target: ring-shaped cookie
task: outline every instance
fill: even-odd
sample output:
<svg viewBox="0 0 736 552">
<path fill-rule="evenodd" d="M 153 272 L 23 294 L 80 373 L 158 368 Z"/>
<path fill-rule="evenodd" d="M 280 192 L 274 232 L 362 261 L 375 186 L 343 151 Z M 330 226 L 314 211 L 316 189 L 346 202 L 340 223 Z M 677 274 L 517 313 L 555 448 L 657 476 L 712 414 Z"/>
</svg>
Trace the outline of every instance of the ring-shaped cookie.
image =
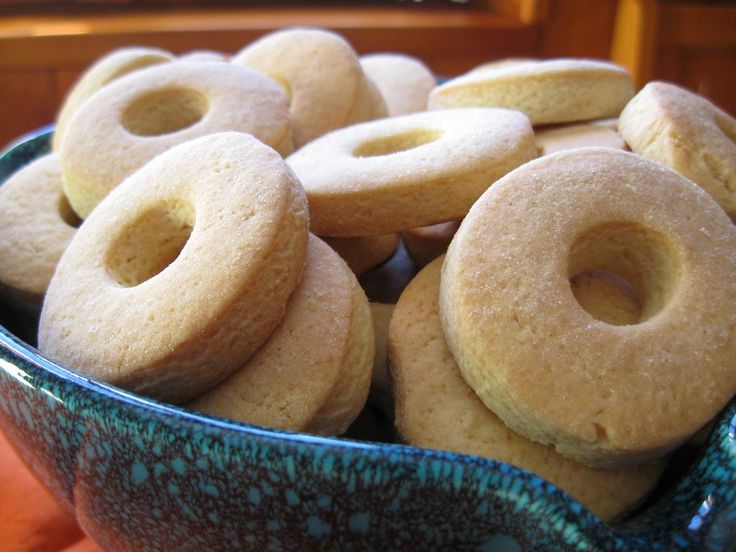
<svg viewBox="0 0 736 552">
<path fill-rule="evenodd" d="M 219 133 L 193 140 L 169 150 L 140 169 L 109 195 L 83 224 L 60 261 L 46 296 L 39 328 L 39 349 L 91 377 L 166 401 L 183 402 L 203 392 L 245 362 L 265 340 L 282 317 L 289 296 L 301 274 L 307 243 L 307 205 L 302 189 L 277 153 L 251 136 L 238 133 Z"/>
<path fill-rule="evenodd" d="M 435 88 L 429 96 L 429 109 L 438 109 L 462 107 L 499 107 L 519 110 L 526 113 L 533 125 L 570 122 L 617 116 L 634 94 L 634 86 L 630 75 L 621 67 L 608 62 L 580 59 L 556 59 L 541 61 L 531 61 L 504 65 L 497 68 L 472 72 L 453 79 Z"/>
<path fill-rule="evenodd" d="M 81 105 L 69 122 L 63 137 L 60 152 L 66 192 L 73 209 L 85 219 L 99 201 L 126 177 L 155 156 L 175 145 L 205 135 L 223 131 L 248 132 L 283 155 L 291 151 L 287 101 L 280 87 L 266 76 L 245 68 L 221 62 L 192 62 L 176 61 L 139 70 L 121 78 L 103 88 Z"/>
<path fill-rule="evenodd" d="M 736 353 L 736 228 L 708 194 L 675 172 L 630 153 L 604 148 L 590 148 L 554 153 L 521 167 L 494 185 L 470 210 L 449 248 L 442 273 L 441 311 L 447 340 L 466 380 L 480 397 L 511 429 L 536 441 L 553 444 L 560 453 L 590 465 L 621 466 L 659 457 L 677 446 L 711 419 L 736 392 L 736 372 L 732 369 Z M 642 307 L 638 324 L 614 325 L 596 319 L 579 304 L 572 292 L 570 279 L 599 269 L 624 279 L 635 291 Z"/>
<path fill-rule="evenodd" d="M 438 258 L 422 270 L 405 289 L 396 306 L 389 330 L 390 367 L 396 404 L 395 413 L 396 427 L 403 441 L 409 444 L 489 457 L 530 470 L 556 484 L 604 519 L 616 517 L 638 504 L 653 487 L 664 469 L 661 462 L 637 468 L 610 470 L 590 468 L 561 456 L 549 447 L 531 441 L 513 432 L 490 410 L 484 405 L 463 379 L 444 339 L 438 306 L 442 258 Z"/>
<path fill-rule="evenodd" d="M 284 317 L 266 343 L 243 365 L 222 382 L 187 405 L 191 409 L 219 416 L 275 428 L 329 435 L 343 434 L 364 406 L 370 385 L 374 353 L 373 327 L 368 302 L 353 273 L 332 249 L 315 236 L 310 236 L 304 272 L 299 283 L 290 297 Z"/>
<path fill-rule="evenodd" d="M 116 79 L 133 71 L 149 66 L 174 60 L 174 56 L 169 52 L 157 48 L 143 47 L 129 47 L 115 50 L 107 54 L 92 64 L 80 77 L 66 97 L 58 114 L 52 139 L 52 151 L 58 151 L 67 124 L 72 115 L 83 102 L 93 94 Z"/>
<path fill-rule="evenodd" d="M 736 222 L 736 120 L 706 99 L 675 85 L 662 82 L 650 82 L 627 105 L 619 118 L 619 131 L 633 152 L 646 158 L 663 164 L 685 175 L 708 192 Z"/>
<path fill-rule="evenodd" d="M 57 154 L 48 154 L 35 160 L 14 174 L 0 186 L 0 273 L 0 289 L 5 297 L 18 306 L 37 314 L 56 265 L 75 233 L 79 222 L 67 202 L 63 192 L 60 161 Z"/>
<path fill-rule="evenodd" d="M 536 157 L 536 147 L 532 130 L 526 117 L 518 111 L 479 108 L 423 112 L 363 123 L 334 131 L 304 146 L 287 159 L 304 186 L 309 200 L 311 231 L 324 236 L 354 236 L 384 234 L 462 217 L 478 197 L 496 180 L 514 168 Z"/>
<path fill-rule="evenodd" d="M 365 76 L 356 53 L 347 41 L 338 34 L 320 29 L 296 29 L 279 31 L 268 34 L 245 47 L 232 58 L 231 63 L 257 70 L 276 80 L 285 90 L 290 100 L 290 112 L 294 145 L 296 149 L 308 142 L 332 130 L 355 123 L 386 116 L 386 107 L 376 86 Z"/>
</svg>

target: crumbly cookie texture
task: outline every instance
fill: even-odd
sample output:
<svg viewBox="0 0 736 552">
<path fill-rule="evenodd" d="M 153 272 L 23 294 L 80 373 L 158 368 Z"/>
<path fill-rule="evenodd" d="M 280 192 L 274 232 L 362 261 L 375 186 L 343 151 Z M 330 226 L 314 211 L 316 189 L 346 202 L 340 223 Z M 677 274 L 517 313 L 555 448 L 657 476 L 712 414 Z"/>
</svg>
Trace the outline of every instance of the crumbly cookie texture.
<svg viewBox="0 0 736 552">
<path fill-rule="evenodd" d="M 268 337 L 282 317 L 290 294 L 301 276 L 307 244 L 308 218 L 305 194 L 279 155 L 250 135 L 238 133 L 217 133 L 181 144 L 153 159 L 112 192 L 82 225 L 62 257 L 47 292 L 39 327 L 39 349 L 88 376 L 155 398 L 176 403 L 187 401 L 215 384 L 246 361 Z"/>
<path fill-rule="evenodd" d="M 0 289 L 4 296 L 14 304 L 29 312 L 37 313 L 57 264 L 67 246 L 75 234 L 78 222 L 63 193 L 61 169 L 58 154 L 48 154 L 35 160 L 11 176 L 0 188 Z"/>
<path fill-rule="evenodd" d="M 448 342 L 466 380 L 482 400 L 515 431 L 589 465 L 624 466 L 660 457 L 680 444 L 715 415 L 736 392 L 736 372 L 731 368 L 736 357 L 736 308 L 736 228 L 714 201 L 693 183 L 671 170 L 626 152 L 600 147 L 559 152 L 528 163 L 497 183 L 472 207 L 450 246 L 443 269 L 441 311 Z M 626 280 L 641 301 L 641 315 L 637 324 L 615 325 L 599 320 L 575 299 L 569 279 L 601 268 Z"/>
<path fill-rule="evenodd" d="M 338 255 L 316 236 L 310 236 L 305 267 L 301 281 L 291 296 L 283 319 L 268 340 L 249 361 L 216 386 L 188 404 L 188 408 L 219 416 L 275 428 L 331 435 L 342 434 L 363 408 L 369 390 L 374 353 L 374 334 L 368 302 L 354 275 Z"/>
<path fill-rule="evenodd" d="M 106 86 L 80 106 L 66 128 L 60 149 L 65 191 L 73 208 L 82 218 L 86 218 L 107 193 L 144 164 L 173 146 L 205 135 L 223 131 L 247 132 L 284 155 L 292 151 L 287 100 L 281 88 L 271 79 L 252 70 L 221 62 L 177 61 L 145 68 L 125 76 Z"/>
<path fill-rule="evenodd" d="M 451 80 L 435 88 L 429 98 L 429 109 L 441 109 L 459 107 L 500 107 L 519 110 L 526 114 L 533 125 L 570 122 L 611 117 L 616 117 L 634 94 L 634 86 L 630 75 L 621 67 L 608 62 L 580 59 L 556 59 L 543 61 L 532 61 L 508 64 L 497 68 L 475 71 Z"/>
<path fill-rule="evenodd" d="M 673 84 L 661 82 L 650 82 L 631 100 L 621 114 L 619 122 L 619 131 L 632 151 L 648 159 L 664 164 L 689 178 L 708 192 L 728 214 L 736 222 L 736 120 L 706 99 Z"/>
<path fill-rule="evenodd" d="M 445 342 L 439 314 L 439 293 L 442 258 L 437 258 L 418 274 L 405 290 L 396 307 L 389 330 L 390 367 L 394 389 L 396 426 L 402 439 L 410 444 L 489 457 L 530 470 L 556 484 L 604 519 L 611 519 L 629 510 L 643 499 L 659 478 L 664 466 L 662 462 L 636 468 L 610 470 L 590 468 L 559 455 L 551 448 L 531 441 L 513 432 L 490 410 L 485 406 L 464 380 Z"/>
<path fill-rule="evenodd" d="M 311 229 L 317 235 L 349 237 L 384 234 L 462 217 L 478 197 L 496 180 L 511 170 L 536 156 L 536 143 L 527 118 L 521 112 L 502 109 L 477 108 L 423 112 L 363 123 L 334 131 L 308 144 L 290 156 L 287 161 L 304 186 L 309 200 Z"/>
</svg>

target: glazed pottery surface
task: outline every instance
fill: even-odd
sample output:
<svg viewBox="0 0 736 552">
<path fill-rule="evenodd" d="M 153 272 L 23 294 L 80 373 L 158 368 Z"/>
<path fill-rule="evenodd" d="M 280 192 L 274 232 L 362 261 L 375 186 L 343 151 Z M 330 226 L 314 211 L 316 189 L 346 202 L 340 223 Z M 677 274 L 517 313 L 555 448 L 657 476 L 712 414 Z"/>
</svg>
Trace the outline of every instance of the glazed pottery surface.
<svg viewBox="0 0 736 552">
<path fill-rule="evenodd" d="M 488 459 L 403 446 L 282 432 L 206 417 L 146 399 L 88 379 L 43 357 L 33 346 L 33 322 L 27 325 L 2 305 L 4 327 L 0 327 L 0 425 L 24 462 L 91 536 L 108 550 L 433 550 L 515 551 L 523 550 L 736 550 L 736 402 L 723 411 L 705 446 L 678 453 L 680 467 L 667 476 L 652 498 L 627 521 L 606 525 L 562 491 L 528 472 Z M 49 131 L 20 143 L 0 157 L 0 181 L 33 158 L 48 151 Z"/>
</svg>

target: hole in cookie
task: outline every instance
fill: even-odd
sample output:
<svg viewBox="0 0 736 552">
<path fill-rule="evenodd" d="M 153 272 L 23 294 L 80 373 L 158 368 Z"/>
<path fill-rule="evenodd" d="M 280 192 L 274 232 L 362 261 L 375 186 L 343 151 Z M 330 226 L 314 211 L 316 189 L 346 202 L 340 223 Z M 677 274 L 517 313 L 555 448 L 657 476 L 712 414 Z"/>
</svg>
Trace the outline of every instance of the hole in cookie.
<svg viewBox="0 0 736 552">
<path fill-rule="evenodd" d="M 115 280 L 124 287 L 134 287 L 148 280 L 161 272 L 177 258 L 191 235 L 195 217 L 194 210 L 190 204 L 173 201 L 142 212 L 138 218 L 126 227 L 113 243 L 105 260 L 106 265 Z"/>
<path fill-rule="evenodd" d="M 641 318 L 641 303 L 638 295 L 628 282 L 619 276 L 603 270 L 594 270 L 589 272 L 579 273 L 569 281 L 574 295 L 582 307 L 589 313 L 597 319 L 612 325 L 628 325 L 638 323 Z"/>
<path fill-rule="evenodd" d="M 577 238 L 570 250 L 568 261 L 568 275 L 572 291 L 582 308 L 595 318 L 612 325 L 628 325 L 640 323 L 654 316 L 663 309 L 675 289 L 680 272 L 679 258 L 662 234 L 637 223 L 621 223 L 603 224 L 588 231 Z"/>
<path fill-rule="evenodd" d="M 62 221 L 70 227 L 77 228 L 82 224 L 82 220 L 72 208 L 66 196 L 62 195 L 59 200 L 58 205 L 58 212 Z"/>
<path fill-rule="evenodd" d="M 370 157 L 388 155 L 412 149 L 435 141 L 440 138 L 443 132 L 436 130 L 415 129 L 389 136 L 385 136 L 364 142 L 354 149 L 353 155 L 357 157 Z"/>
<path fill-rule="evenodd" d="M 141 136 L 154 136 L 172 133 L 194 125 L 203 118 L 208 108 L 208 102 L 207 97 L 197 90 L 181 87 L 174 87 L 155 90 L 138 97 L 123 112 L 121 122 L 124 128 L 133 134 Z"/>
</svg>

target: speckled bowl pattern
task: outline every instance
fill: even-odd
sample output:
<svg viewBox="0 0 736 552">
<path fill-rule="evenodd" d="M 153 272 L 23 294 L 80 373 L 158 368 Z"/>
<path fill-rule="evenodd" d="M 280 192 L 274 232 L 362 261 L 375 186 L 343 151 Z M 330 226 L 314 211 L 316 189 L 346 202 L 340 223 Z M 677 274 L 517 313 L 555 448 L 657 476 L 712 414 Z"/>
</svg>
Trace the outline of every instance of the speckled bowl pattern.
<svg viewBox="0 0 736 552">
<path fill-rule="evenodd" d="M 732 403 L 721 415 L 706 444 L 682 472 L 675 473 L 631 519 L 615 524 L 605 524 L 557 488 L 528 472 L 492 460 L 390 444 L 381 444 L 274 431 L 202 416 L 156 402 L 90 380 L 50 360 L 5 328 L 0 326 L 0 425 L 26 465 L 101 546 L 114 551 L 135 550 L 461 550 L 509 552 L 521 550 L 736 550 L 736 403 Z M 0 157 L 0 180 L 48 148 L 48 131 L 20 144 Z M 9 328 L 14 318 L 4 308 Z"/>
</svg>

